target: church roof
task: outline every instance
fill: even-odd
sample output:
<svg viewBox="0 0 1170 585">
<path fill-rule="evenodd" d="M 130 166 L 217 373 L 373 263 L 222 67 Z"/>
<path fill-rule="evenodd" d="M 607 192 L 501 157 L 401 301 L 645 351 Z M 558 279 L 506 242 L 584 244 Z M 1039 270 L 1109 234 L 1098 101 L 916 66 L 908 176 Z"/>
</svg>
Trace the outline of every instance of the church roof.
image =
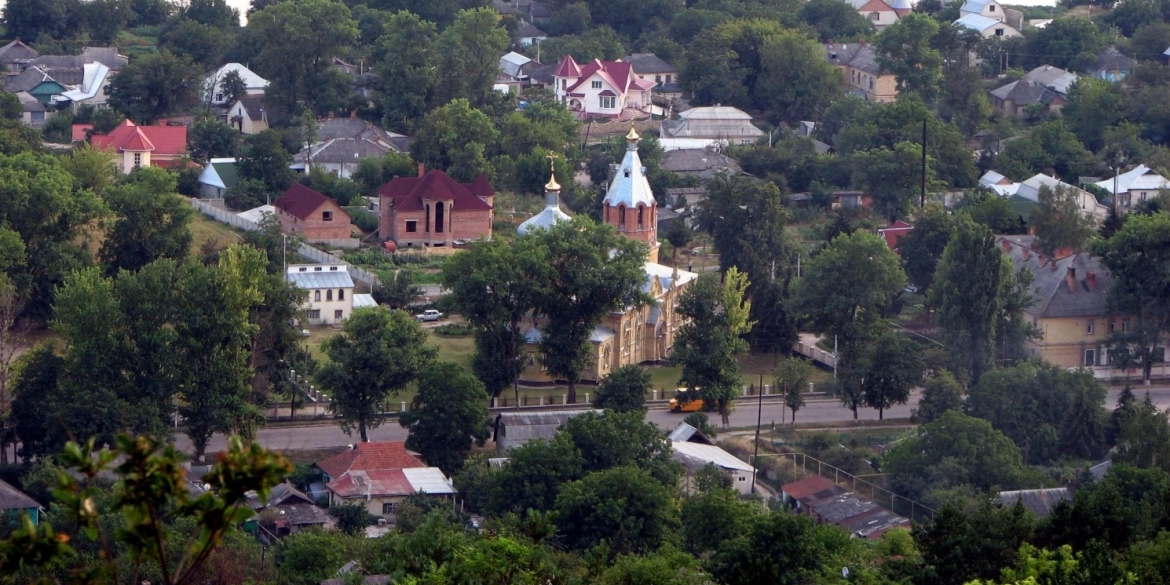
<svg viewBox="0 0 1170 585">
<path fill-rule="evenodd" d="M 603 204 L 613 207 L 621 206 L 634 207 L 641 205 L 652 207 L 656 207 L 656 202 L 644 172 L 644 168 L 637 153 L 637 143 L 635 134 L 631 134 L 635 139 L 628 141 L 627 152 L 612 181 Z"/>
<path fill-rule="evenodd" d="M 567 221 L 571 218 L 560 209 L 559 192 L 559 187 L 552 178 L 546 192 L 546 206 L 542 211 L 520 224 L 517 228 L 517 235 L 523 236 L 538 230 L 546 230 L 561 222 Z"/>
</svg>

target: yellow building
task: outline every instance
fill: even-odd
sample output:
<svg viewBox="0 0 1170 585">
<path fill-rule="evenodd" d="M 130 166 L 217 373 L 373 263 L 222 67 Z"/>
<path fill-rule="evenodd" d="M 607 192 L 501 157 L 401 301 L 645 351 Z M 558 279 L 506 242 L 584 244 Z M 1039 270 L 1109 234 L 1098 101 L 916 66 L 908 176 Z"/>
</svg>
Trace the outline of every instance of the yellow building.
<svg viewBox="0 0 1170 585">
<path fill-rule="evenodd" d="M 1034 250 L 1035 236 L 1000 236 L 996 240 L 1004 253 L 1010 257 L 1017 269 L 1026 268 L 1033 276 L 1032 293 L 1036 301 L 1026 312 L 1026 316 L 1040 332 L 1040 338 L 1028 341 L 1026 347 L 1029 355 L 1066 367 L 1088 367 L 1108 374 L 1110 361 L 1105 341 L 1111 332 L 1129 330 L 1131 316 L 1110 312 L 1107 308 L 1107 296 L 1114 280 L 1096 259 L 1087 253 L 1057 253 L 1055 259 Z"/>
<path fill-rule="evenodd" d="M 599 381 L 620 366 L 666 360 L 681 322 L 675 311 L 679 296 L 699 275 L 656 263 L 659 246 L 656 236 L 657 205 L 645 176 L 637 151 L 638 135 L 632 130 L 627 137 L 628 148 L 622 163 L 617 169 L 604 201 L 603 219 L 624 236 L 647 244 L 650 249 L 649 261 L 645 263 L 646 280 L 642 289 L 654 302 L 640 308 L 630 308 L 607 315 L 591 336 L 593 365 L 583 372 L 582 380 Z M 521 383 L 538 384 L 554 382 L 541 363 L 539 346 L 541 339 L 540 322 L 526 333 L 527 366 L 520 376 Z M 546 209 L 518 227 L 518 234 L 522 236 L 536 229 L 545 229 L 569 217 L 559 209 L 559 185 L 553 180 L 546 187 Z"/>
<path fill-rule="evenodd" d="M 870 102 L 883 103 L 895 101 L 898 95 L 896 77 L 891 73 L 882 69 L 873 48 L 863 43 L 833 43 L 824 45 L 827 61 L 841 71 L 847 92 L 857 95 Z"/>
</svg>

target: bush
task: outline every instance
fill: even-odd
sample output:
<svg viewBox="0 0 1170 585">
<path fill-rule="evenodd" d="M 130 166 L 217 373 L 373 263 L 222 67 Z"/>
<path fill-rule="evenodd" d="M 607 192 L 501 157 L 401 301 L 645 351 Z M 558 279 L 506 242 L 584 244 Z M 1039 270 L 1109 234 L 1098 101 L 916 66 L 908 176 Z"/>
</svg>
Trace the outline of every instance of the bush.
<svg viewBox="0 0 1170 585">
<path fill-rule="evenodd" d="M 436 335 L 447 337 L 465 337 L 473 335 L 474 331 L 471 325 L 467 323 L 449 323 L 437 327 L 433 330 Z"/>
<path fill-rule="evenodd" d="M 352 208 L 348 210 L 352 220 L 352 223 L 358 227 L 363 233 L 371 233 L 377 230 L 379 226 L 379 221 L 377 216 L 363 209 L 357 208 Z"/>
</svg>

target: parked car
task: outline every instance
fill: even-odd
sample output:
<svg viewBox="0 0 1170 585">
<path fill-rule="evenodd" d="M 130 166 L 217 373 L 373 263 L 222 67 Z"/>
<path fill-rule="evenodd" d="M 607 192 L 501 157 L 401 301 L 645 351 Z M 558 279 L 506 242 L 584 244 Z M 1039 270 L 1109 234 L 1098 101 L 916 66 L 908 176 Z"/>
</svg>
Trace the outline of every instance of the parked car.
<svg viewBox="0 0 1170 585">
<path fill-rule="evenodd" d="M 444 315 L 439 311 L 431 309 L 432 310 L 426 310 L 422 313 L 414 316 L 419 322 L 429 322 L 438 321 L 442 319 Z"/>
</svg>

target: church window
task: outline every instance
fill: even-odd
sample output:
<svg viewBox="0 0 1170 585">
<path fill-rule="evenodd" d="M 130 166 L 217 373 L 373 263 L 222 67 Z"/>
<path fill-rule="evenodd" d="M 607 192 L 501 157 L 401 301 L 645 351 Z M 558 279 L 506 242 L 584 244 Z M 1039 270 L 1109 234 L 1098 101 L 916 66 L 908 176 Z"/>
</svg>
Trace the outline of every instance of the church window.
<svg viewBox="0 0 1170 585">
<path fill-rule="evenodd" d="M 619 206 L 619 227 L 624 228 L 625 224 L 625 212 L 626 210 L 624 206 Z"/>
<path fill-rule="evenodd" d="M 645 208 L 642 206 L 638 206 L 637 221 L 637 226 L 639 230 L 644 229 L 644 214 Z"/>
</svg>

